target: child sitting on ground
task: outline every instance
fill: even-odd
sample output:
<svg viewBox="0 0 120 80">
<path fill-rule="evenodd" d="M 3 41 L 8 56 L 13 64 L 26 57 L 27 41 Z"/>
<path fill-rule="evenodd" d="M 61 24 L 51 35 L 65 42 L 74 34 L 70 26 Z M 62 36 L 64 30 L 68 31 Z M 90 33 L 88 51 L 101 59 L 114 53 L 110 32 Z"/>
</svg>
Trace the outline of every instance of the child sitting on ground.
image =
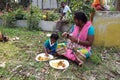
<svg viewBox="0 0 120 80">
<path fill-rule="evenodd" d="M 47 57 L 48 55 L 49 54 L 54 55 L 56 52 L 57 47 L 58 43 L 57 41 L 59 37 L 58 34 L 53 33 L 50 37 L 50 39 L 46 40 L 44 44 L 44 50 Z"/>
</svg>

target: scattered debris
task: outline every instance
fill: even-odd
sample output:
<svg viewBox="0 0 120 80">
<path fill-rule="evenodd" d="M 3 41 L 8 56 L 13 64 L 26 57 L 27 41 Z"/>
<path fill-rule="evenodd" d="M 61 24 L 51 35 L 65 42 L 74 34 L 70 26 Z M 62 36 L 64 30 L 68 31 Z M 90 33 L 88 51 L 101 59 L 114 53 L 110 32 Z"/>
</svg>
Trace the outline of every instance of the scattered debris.
<svg viewBox="0 0 120 80">
<path fill-rule="evenodd" d="M 96 80 L 96 79 L 93 75 L 91 76 L 90 76 L 88 80 Z"/>
<path fill-rule="evenodd" d="M 5 68 L 6 64 L 6 62 L 2 62 L 1 64 L 0 62 L 0 67 Z"/>
<path fill-rule="evenodd" d="M 19 40 L 21 38 L 17 37 L 12 38 L 13 41 Z"/>
</svg>

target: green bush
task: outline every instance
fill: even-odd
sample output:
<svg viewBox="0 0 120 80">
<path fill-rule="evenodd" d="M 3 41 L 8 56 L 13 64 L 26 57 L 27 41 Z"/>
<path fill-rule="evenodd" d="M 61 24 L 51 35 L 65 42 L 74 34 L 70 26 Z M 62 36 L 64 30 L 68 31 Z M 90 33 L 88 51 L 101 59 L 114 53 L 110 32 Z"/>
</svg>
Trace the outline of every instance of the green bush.
<svg viewBox="0 0 120 80">
<path fill-rule="evenodd" d="M 100 64 L 102 60 L 100 54 L 100 53 L 93 52 L 93 53 L 90 58 L 91 61 L 95 64 Z"/>
<path fill-rule="evenodd" d="M 32 7 L 31 11 L 29 11 L 31 12 L 27 14 L 28 28 L 30 30 L 40 30 L 40 27 L 38 26 L 40 19 L 41 21 L 42 16 L 42 12 L 39 8 L 35 7 Z"/>
<path fill-rule="evenodd" d="M 8 12 L 10 13 L 5 12 L 7 13 L 4 13 L 1 17 L 3 21 L 4 21 L 3 26 L 8 27 L 15 28 L 16 27 L 16 23 L 15 14 L 14 16 L 13 12 Z"/>
<path fill-rule="evenodd" d="M 26 15 L 27 13 L 22 9 L 24 8 L 20 8 L 14 11 L 14 12 L 16 20 L 26 20 L 27 19 Z"/>
<path fill-rule="evenodd" d="M 45 20 L 50 21 L 54 21 L 59 19 L 59 14 L 58 13 L 54 13 L 54 11 L 50 11 L 46 13 L 46 15 L 47 19 Z"/>
<path fill-rule="evenodd" d="M 71 9 L 73 13 L 77 11 L 81 11 L 86 13 L 84 14 L 86 14 L 89 19 L 90 17 L 90 15 L 93 11 L 94 13 L 94 9 L 92 8 L 91 7 L 92 1 L 94 0 L 88 0 L 90 1 L 86 0 L 88 1 L 84 0 L 79 0 L 75 1 L 77 0 L 72 0 L 70 6 Z"/>
</svg>

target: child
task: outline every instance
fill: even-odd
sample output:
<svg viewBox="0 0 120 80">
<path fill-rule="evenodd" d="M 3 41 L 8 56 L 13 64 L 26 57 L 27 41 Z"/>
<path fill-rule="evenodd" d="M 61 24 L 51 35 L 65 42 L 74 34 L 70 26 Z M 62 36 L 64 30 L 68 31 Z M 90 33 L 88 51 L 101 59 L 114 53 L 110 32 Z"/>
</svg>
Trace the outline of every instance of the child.
<svg viewBox="0 0 120 80">
<path fill-rule="evenodd" d="M 58 43 L 57 41 L 59 37 L 58 34 L 52 34 L 50 38 L 51 39 L 46 40 L 44 44 L 44 50 L 47 57 L 48 55 L 49 54 L 54 55 L 56 52 L 57 47 Z"/>
</svg>

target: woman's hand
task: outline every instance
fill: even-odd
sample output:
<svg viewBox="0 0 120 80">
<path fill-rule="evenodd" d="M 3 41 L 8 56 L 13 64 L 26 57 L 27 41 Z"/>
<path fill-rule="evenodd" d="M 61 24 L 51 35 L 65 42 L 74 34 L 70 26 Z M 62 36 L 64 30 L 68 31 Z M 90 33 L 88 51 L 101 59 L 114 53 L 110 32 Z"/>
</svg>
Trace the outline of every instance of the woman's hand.
<svg viewBox="0 0 120 80">
<path fill-rule="evenodd" d="M 66 32 L 65 32 L 61 35 L 66 38 L 67 38 L 68 33 Z"/>
</svg>

